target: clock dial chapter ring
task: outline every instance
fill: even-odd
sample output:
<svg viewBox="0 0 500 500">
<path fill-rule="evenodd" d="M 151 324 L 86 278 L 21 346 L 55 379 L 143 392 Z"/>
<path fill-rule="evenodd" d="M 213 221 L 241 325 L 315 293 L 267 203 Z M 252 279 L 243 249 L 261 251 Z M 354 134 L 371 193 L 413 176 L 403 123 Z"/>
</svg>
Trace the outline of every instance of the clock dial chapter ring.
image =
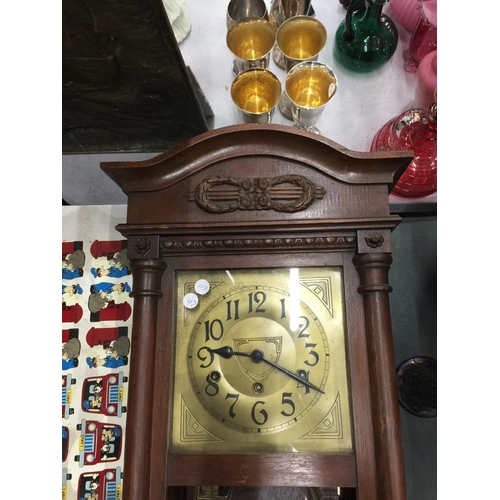
<svg viewBox="0 0 500 500">
<path fill-rule="evenodd" d="M 214 300 L 199 317 L 191 335 L 188 352 L 191 381 L 198 399 L 209 412 L 225 425 L 249 432 L 272 432 L 291 426 L 303 417 L 315 405 L 325 388 L 330 366 L 328 344 L 323 327 L 310 308 L 301 302 L 292 306 L 288 292 L 275 287 L 251 285 L 237 287 Z M 230 348 L 234 355 L 222 356 L 216 350 L 225 347 Z M 260 352 L 265 359 L 260 363 L 254 354 Z M 292 376 L 281 369 L 292 371 Z M 305 377 L 307 381 L 302 381 L 299 377 Z"/>
</svg>

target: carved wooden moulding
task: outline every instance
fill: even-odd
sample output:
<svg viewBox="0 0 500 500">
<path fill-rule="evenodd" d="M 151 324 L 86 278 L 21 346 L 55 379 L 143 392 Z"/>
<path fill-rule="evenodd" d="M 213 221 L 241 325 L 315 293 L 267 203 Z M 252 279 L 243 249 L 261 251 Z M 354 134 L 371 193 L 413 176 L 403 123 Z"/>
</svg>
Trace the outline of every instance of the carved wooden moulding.
<svg viewBox="0 0 500 500">
<path fill-rule="evenodd" d="M 189 200 L 196 202 L 199 207 L 210 213 L 226 213 L 241 210 L 273 210 L 279 212 L 293 213 L 301 211 L 307 208 L 317 199 L 323 198 L 325 191 L 323 187 L 314 185 L 309 179 L 298 175 L 287 175 L 270 178 L 239 179 L 231 177 L 219 177 L 205 180 L 197 186 L 195 190 L 189 193 Z"/>
<path fill-rule="evenodd" d="M 246 238 L 242 239 L 234 238 L 204 240 L 174 240 L 162 241 L 161 246 L 161 252 L 164 256 L 179 253 L 185 254 L 187 252 L 202 252 L 204 253 L 212 251 L 219 253 L 224 251 L 231 252 L 242 252 L 246 251 L 253 252 L 261 250 L 272 251 L 274 250 L 279 251 L 287 250 L 300 252 L 307 251 L 337 250 L 342 251 L 352 250 L 355 248 L 356 240 L 355 236 L 345 235 L 339 235 L 337 236 L 277 238 L 272 237 L 268 238 Z"/>
</svg>

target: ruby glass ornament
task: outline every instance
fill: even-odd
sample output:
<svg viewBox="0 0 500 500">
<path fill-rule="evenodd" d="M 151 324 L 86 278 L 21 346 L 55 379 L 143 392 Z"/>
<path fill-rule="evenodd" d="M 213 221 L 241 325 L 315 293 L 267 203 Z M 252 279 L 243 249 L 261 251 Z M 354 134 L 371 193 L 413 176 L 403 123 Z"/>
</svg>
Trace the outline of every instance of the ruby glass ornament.
<svg viewBox="0 0 500 500">
<path fill-rule="evenodd" d="M 391 193 L 403 197 L 422 197 L 437 192 L 437 103 L 433 102 L 427 111 L 419 109 L 411 109 L 396 117 L 385 124 L 376 134 L 371 145 L 371 151 L 413 150 L 414 158 L 394 187 Z"/>
</svg>

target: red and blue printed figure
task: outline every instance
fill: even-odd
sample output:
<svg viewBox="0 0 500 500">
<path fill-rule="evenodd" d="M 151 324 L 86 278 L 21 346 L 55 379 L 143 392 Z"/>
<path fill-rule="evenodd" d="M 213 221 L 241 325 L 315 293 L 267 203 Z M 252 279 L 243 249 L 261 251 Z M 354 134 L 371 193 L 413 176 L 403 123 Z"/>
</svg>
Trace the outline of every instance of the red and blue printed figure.
<svg viewBox="0 0 500 500">
<path fill-rule="evenodd" d="M 83 419 L 81 423 L 77 425 L 77 430 L 81 431 L 79 443 L 79 454 L 74 457 L 75 461 L 78 462 L 80 467 L 87 465 L 92 465 L 103 462 L 118 461 L 121 455 L 123 433 L 121 425 L 106 423 L 94 420 L 89 420 Z"/>
<path fill-rule="evenodd" d="M 123 474 L 120 467 L 115 468 L 117 469 L 106 469 L 102 471 L 84 473 L 80 475 L 78 487 L 78 500 L 116 500 L 122 498 L 122 485 L 121 481 Z"/>
<path fill-rule="evenodd" d="M 105 351 L 106 355 L 103 359 L 99 355 L 92 357 L 87 357 L 86 360 L 89 368 L 95 368 L 101 366 L 108 368 L 118 368 L 128 364 L 128 355 L 130 351 L 130 341 L 127 336 L 122 336 L 111 342 L 109 347 Z"/>
<path fill-rule="evenodd" d="M 108 258 L 104 263 L 97 267 L 92 267 L 91 270 L 92 275 L 96 278 L 101 277 L 105 277 L 120 278 L 131 274 L 129 267 L 130 264 L 127 256 L 127 252 L 126 248 L 113 254 L 111 259 Z"/>
<path fill-rule="evenodd" d="M 68 285 L 62 284 L 62 295 L 66 294 L 70 296 L 82 294 L 83 290 L 79 284 L 74 284 Z"/>
<path fill-rule="evenodd" d="M 83 241 L 75 241 L 73 242 L 62 242 L 62 278 L 68 280 L 83 277 L 83 270 L 85 262 L 85 254 L 83 251 Z"/>
<path fill-rule="evenodd" d="M 126 413 L 126 408 L 123 404 L 124 394 L 124 389 L 123 385 L 129 379 L 120 372 L 102 376 L 103 377 L 90 377 L 83 380 L 82 387 L 82 410 L 86 412 L 103 414 L 109 416 L 121 417 L 122 413 Z"/>
<path fill-rule="evenodd" d="M 101 283 L 96 283 L 92 285 L 90 289 L 91 293 L 104 293 L 107 295 L 111 294 L 115 292 L 119 294 L 124 292 L 129 293 L 131 290 L 131 288 L 127 282 L 120 283 L 100 282 Z"/>
<path fill-rule="evenodd" d="M 113 294 L 116 293 L 119 295 L 124 292 L 128 293 L 132 290 L 130 286 L 127 282 L 121 283 L 100 282 L 95 284 L 90 287 L 90 294 L 88 302 L 88 306 L 91 313 L 95 314 L 108 307 L 115 304 L 113 298 Z"/>
</svg>

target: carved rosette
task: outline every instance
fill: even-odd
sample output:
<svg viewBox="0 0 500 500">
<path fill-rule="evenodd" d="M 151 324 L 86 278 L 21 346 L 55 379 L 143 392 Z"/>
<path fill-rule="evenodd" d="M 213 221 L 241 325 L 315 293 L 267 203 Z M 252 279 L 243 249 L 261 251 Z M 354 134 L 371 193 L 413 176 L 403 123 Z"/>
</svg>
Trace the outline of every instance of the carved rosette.
<svg viewBox="0 0 500 500">
<path fill-rule="evenodd" d="M 375 233 L 371 233 L 365 237 L 365 240 L 367 244 L 370 248 L 378 248 L 382 246 L 384 242 L 384 237 L 382 233 L 380 232 L 373 232 Z"/>
<path fill-rule="evenodd" d="M 134 247 L 136 251 L 140 254 L 144 256 L 150 251 L 151 247 L 151 241 L 147 238 L 143 238 L 141 237 L 136 240 Z"/>
<path fill-rule="evenodd" d="M 195 191 L 189 193 L 189 200 L 194 202 L 206 212 L 219 214 L 242 210 L 273 210 L 279 212 L 293 213 L 301 211 L 307 208 L 317 199 L 323 198 L 325 191 L 321 186 L 316 186 L 305 177 L 297 175 L 287 175 L 271 178 L 238 179 L 230 177 L 219 177 L 205 180 L 196 187 Z"/>
<path fill-rule="evenodd" d="M 356 241 L 355 236 L 343 235 L 339 236 L 308 237 L 292 238 L 261 238 L 210 240 L 180 240 L 176 241 L 170 240 L 161 243 L 162 252 L 164 255 L 189 252 L 202 252 L 204 253 L 212 251 L 219 253 L 224 250 L 229 251 L 248 251 L 252 252 L 261 250 L 274 251 L 292 250 L 295 251 L 304 251 L 339 250 L 344 251 L 354 249 Z"/>
</svg>

